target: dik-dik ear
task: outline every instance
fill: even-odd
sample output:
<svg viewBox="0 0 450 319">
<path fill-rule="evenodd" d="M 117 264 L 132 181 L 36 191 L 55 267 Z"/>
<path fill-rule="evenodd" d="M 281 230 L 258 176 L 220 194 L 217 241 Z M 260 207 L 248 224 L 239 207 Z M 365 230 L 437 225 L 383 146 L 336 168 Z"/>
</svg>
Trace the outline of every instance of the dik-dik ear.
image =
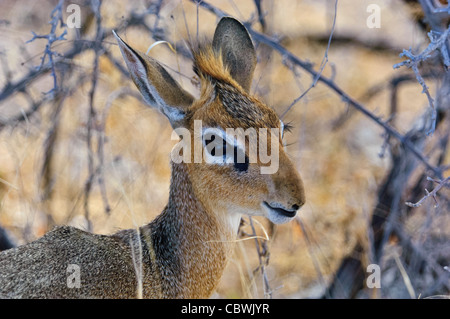
<svg viewBox="0 0 450 319">
<path fill-rule="evenodd" d="M 182 88 L 158 62 L 145 54 L 133 49 L 127 44 L 113 31 L 119 45 L 120 50 L 126 63 L 132 79 L 144 98 L 147 104 L 153 107 L 157 107 L 161 112 L 167 116 L 173 128 L 179 127 L 183 121 L 187 110 L 194 100 L 192 96 Z"/>
<path fill-rule="evenodd" d="M 256 53 L 251 39 L 248 32 L 242 23 L 231 17 L 223 17 L 220 21 L 215 31 L 213 42 L 213 49 L 217 52 L 221 52 L 224 64 L 229 68 L 231 76 L 248 92 L 251 86 L 254 71 L 256 64 Z"/>
</svg>

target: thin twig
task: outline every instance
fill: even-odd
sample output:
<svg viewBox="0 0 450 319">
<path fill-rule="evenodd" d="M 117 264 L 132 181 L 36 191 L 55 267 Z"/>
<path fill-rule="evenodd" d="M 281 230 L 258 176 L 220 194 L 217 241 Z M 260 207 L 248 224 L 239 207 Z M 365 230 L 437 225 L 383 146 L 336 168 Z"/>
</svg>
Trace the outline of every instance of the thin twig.
<svg viewBox="0 0 450 319">
<path fill-rule="evenodd" d="M 313 78 L 318 77 L 318 81 L 324 84 L 340 96 L 342 100 L 350 105 L 373 121 L 380 126 L 390 135 L 402 143 L 408 150 L 412 152 L 417 159 L 424 164 L 426 169 L 432 172 L 439 178 L 442 178 L 442 170 L 430 164 L 426 158 L 414 145 L 411 141 L 400 133 L 394 128 L 377 116 L 371 112 L 363 105 L 354 99 L 336 84 L 332 79 L 319 74 L 313 67 L 311 63 L 306 62 L 300 59 L 281 45 L 280 45 L 278 41 L 266 35 L 253 30 L 248 24 L 244 24 L 247 28 L 253 39 L 258 42 L 263 43 L 271 47 L 292 63 L 300 67 L 313 76 Z M 228 16 L 228 14 L 204 1 L 199 4 L 201 6 L 220 17 Z"/>
<path fill-rule="evenodd" d="M 290 111 L 292 107 L 306 95 L 311 89 L 315 87 L 324 70 L 325 67 L 328 62 L 328 53 L 330 48 L 331 42 L 335 28 L 336 23 L 337 11 L 338 0 L 335 0 L 334 11 L 334 15 L 333 22 L 328 40 L 327 47 L 325 51 L 324 56 L 320 65 L 319 70 L 316 75 L 315 75 L 311 84 L 309 88 L 305 91 L 291 103 L 288 108 L 284 111 L 280 117 L 282 120 L 286 114 Z"/>
<path fill-rule="evenodd" d="M 253 233 L 252 236 L 254 238 L 259 261 L 259 265 L 257 269 L 259 269 L 261 273 L 263 280 L 264 293 L 264 297 L 270 299 L 272 298 L 272 290 L 270 286 L 265 267 L 269 262 L 269 253 L 266 240 L 259 241 L 256 235 L 256 231 L 254 226 L 252 217 L 249 217 L 249 222 Z"/>
<path fill-rule="evenodd" d="M 29 43 L 34 41 L 37 39 L 47 39 L 47 43 L 45 49 L 44 54 L 41 58 L 41 63 L 37 69 L 39 72 L 44 65 L 46 57 L 48 57 L 52 78 L 53 76 L 53 88 L 44 94 L 49 94 L 53 95 L 59 90 L 56 72 L 56 65 L 54 60 L 54 56 L 58 56 L 59 54 L 53 51 L 52 48 L 53 43 L 57 41 L 66 40 L 64 36 L 68 33 L 66 28 L 58 37 L 56 34 L 56 30 L 59 24 L 61 28 L 65 26 L 63 19 L 62 7 L 65 0 L 60 0 L 56 7 L 52 10 L 51 15 L 51 21 L 49 22 L 51 25 L 51 29 L 49 33 L 45 35 L 38 35 L 32 31 L 33 37 L 25 43 Z"/>
<path fill-rule="evenodd" d="M 415 291 L 410 279 L 410 276 L 408 275 L 406 270 L 402 264 L 402 263 L 398 255 L 396 254 L 395 253 L 394 258 L 395 262 L 401 274 L 403 280 L 411 299 L 416 299 L 416 296 Z"/>
<path fill-rule="evenodd" d="M 302 231 L 304 237 L 307 243 L 308 251 L 315 269 L 318 276 L 319 281 L 324 288 L 326 285 L 326 283 L 323 275 L 318 261 L 312 249 L 313 245 L 306 228 L 302 220 L 299 216 L 295 216 L 295 222 L 299 225 Z"/>
<path fill-rule="evenodd" d="M 427 21 L 431 27 L 431 31 L 428 34 L 430 41 L 429 45 L 420 53 L 416 55 L 412 54 L 412 49 L 404 50 L 400 55 L 400 57 L 407 57 L 406 60 L 394 65 L 394 69 L 400 68 L 402 65 L 412 69 L 415 75 L 417 80 L 422 87 L 422 93 L 426 94 L 431 111 L 432 109 L 431 115 L 432 125 L 426 134 L 430 135 L 434 133 L 437 114 L 436 106 L 427 86 L 419 70 L 419 64 L 429 59 L 434 53 L 439 51 L 444 64 L 447 69 L 450 67 L 450 53 L 449 49 L 450 29 L 449 25 L 445 30 L 442 26 L 441 18 L 438 17 L 434 1 L 419 0 L 425 15 Z"/>
<path fill-rule="evenodd" d="M 87 125 L 87 139 L 88 161 L 88 178 L 85 184 L 85 190 L 84 203 L 85 217 L 88 223 L 88 230 L 92 232 L 92 225 L 89 216 L 89 198 L 95 175 L 98 169 L 94 170 L 94 162 L 92 144 L 92 130 L 96 122 L 96 113 L 94 103 L 95 92 L 97 86 L 99 67 L 99 59 L 101 48 L 101 41 L 103 34 L 103 29 L 101 23 L 101 17 L 100 10 L 101 2 L 98 0 L 92 0 L 91 6 L 96 18 L 96 23 L 97 27 L 96 34 L 95 53 L 91 83 L 91 89 L 89 93 L 89 111 Z"/>
<path fill-rule="evenodd" d="M 450 186 L 450 176 L 442 180 L 438 181 L 430 178 L 431 177 L 427 177 L 427 180 L 430 181 L 436 182 L 438 185 L 430 192 L 426 189 L 425 188 L 426 195 L 419 200 L 418 202 L 414 203 L 410 202 L 406 202 L 405 204 L 410 207 L 416 208 L 421 206 L 425 200 L 431 197 L 433 198 L 435 202 L 435 206 L 433 207 L 438 208 L 439 204 L 436 198 L 437 192 L 444 187 L 446 187 Z"/>
<path fill-rule="evenodd" d="M 56 69 L 61 64 L 69 60 L 72 60 L 80 54 L 89 50 L 95 50 L 95 42 L 99 43 L 103 43 L 106 38 L 112 35 L 112 31 L 113 29 L 119 32 L 127 27 L 136 26 L 143 27 L 149 32 L 153 32 L 154 30 L 148 26 L 145 20 L 147 16 L 144 14 L 133 14 L 127 19 L 127 23 L 111 29 L 105 29 L 100 40 L 96 39 L 95 41 L 81 40 L 72 41 L 73 45 L 69 50 L 62 54 L 58 53 L 53 56 L 53 64 Z M 17 92 L 19 92 L 23 90 L 39 79 L 50 71 L 52 71 L 52 65 L 48 62 L 38 68 L 34 68 L 22 77 L 14 82 L 8 82 L 0 91 L 0 102 L 9 98 Z M 56 44 L 52 47 L 58 46 Z"/>
<path fill-rule="evenodd" d="M 254 0 L 255 8 L 256 6 L 257 12 L 258 20 L 261 26 L 263 32 L 265 32 L 267 24 L 266 23 L 264 14 L 262 8 L 262 3 L 261 5 L 262 0 Z"/>
</svg>

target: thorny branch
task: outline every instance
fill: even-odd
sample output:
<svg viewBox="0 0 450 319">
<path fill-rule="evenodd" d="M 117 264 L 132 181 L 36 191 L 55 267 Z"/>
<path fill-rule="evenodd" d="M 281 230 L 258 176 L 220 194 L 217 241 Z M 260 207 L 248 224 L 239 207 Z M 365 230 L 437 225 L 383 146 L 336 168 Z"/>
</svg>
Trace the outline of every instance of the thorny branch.
<svg viewBox="0 0 450 319">
<path fill-rule="evenodd" d="M 53 88 L 49 91 L 45 93 L 53 95 L 59 90 L 57 79 L 56 70 L 56 65 L 53 57 L 60 55 L 52 50 L 52 45 L 57 41 L 67 40 L 65 38 L 67 32 L 67 28 L 57 37 L 56 33 L 58 26 L 61 28 L 65 27 L 63 20 L 62 10 L 63 3 L 64 5 L 64 0 L 60 0 L 56 7 L 52 10 L 51 15 L 51 20 L 49 23 L 51 24 L 51 28 L 50 32 L 46 35 L 38 35 L 32 31 L 33 37 L 25 43 L 29 43 L 34 41 L 37 39 L 47 39 L 47 43 L 44 52 L 44 54 L 41 58 L 41 63 L 37 70 L 38 72 L 43 68 L 45 61 L 46 57 L 48 57 L 52 78 L 53 76 Z"/>
<path fill-rule="evenodd" d="M 91 3 L 92 10 L 95 16 L 96 24 L 96 34 L 94 46 L 95 54 L 93 65 L 92 79 L 91 89 L 89 93 L 89 110 L 87 126 L 87 136 L 88 160 L 88 172 L 89 170 L 88 178 L 85 185 L 84 203 L 85 217 L 88 222 L 89 230 L 92 230 L 92 226 L 89 217 L 89 197 L 96 172 L 101 169 L 94 170 L 94 163 L 92 143 L 92 131 L 96 123 L 96 112 L 94 104 L 95 93 L 97 85 L 99 69 L 99 57 L 101 53 L 101 40 L 103 37 L 103 31 L 100 9 L 101 4 L 100 0 L 93 0 Z M 105 211 L 109 214 L 109 206 L 106 200 L 105 207 Z M 101 185 L 102 190 L 105 187 Z M 103 197 L 104 201 L 107 197 Z M 103 182 L 103 179 L 99 180 Z"/>
<path fill-rule="evenodd" d="M 292 107 L 300 101 L 311 89 L 315 87 L 324 70 L 326 65 L 328 62 L 328 53 L 330 48 L 331 42 L 335 28 L 336 22 L 337 12 L 338 0 L 335 0 L 334 11 L 334 15 L 333 22 L 328 40 L 328 41 L 324 56 L 318 71 L 316 75 L 313 78 L 313 80 L 309 88 L 304 91 L 300 96 L 295 99 L 294 100 L 283 113 L 280 117 L 282 120 L 286 114 L 290 111 Z"/>
<path fill-rule="evenodd" d="M 441 188 L 450 186 L 450 177 L 448 177 L 443 180 L 436 180 L 429 177 L 427 177 L 427 181 L 432 181 L 438 184 L 430 193 L 427 189 L 425 189 L 426 195 L 417 202 L 416 203 L 406 202 L 405 204 L 408 206 L 416 208 L 416 207 L 420 207 L 424 201 L 430 197 L 434 199 L 435 203 L 435 207 L 436 209 L 439 205 L 439 204 L 436 197 L 437 193 Z"/>
<path fill-rule="evenodd" d="M 320 68 L 319 70 L 314 69 L 313 65 L 300 59 L 280 44 L 278 40 L 260 32 L 255 31 L 250 23 L 244 23 L 255 41 L 267 45 L 282 55 L 285 61 L 289 61 L 292 65 L 300 67 L 312 76 L 314 85 L 317 82 L 321 82 L 340 96 L 342 100 L 380 126 L 385 130 L 386 142 L 389 136 L 394 138 L 400 142 L 404 147 L 409 152 L 425 166 L 426 170 L 431 171 L 439 180 L 443 180 L 443 176 L 444 168 L 431 164 L 426 156 L 422 152 L 422 148 L 415 140 L 415 135 L 404 135 L 397 131 L 389 122 L 389 118 L 386 122 L 367 109 L 364 105 L 360 103 L 340 88 L 334 81 L 334 76 L 328 78 L 323 75 Z M 431 118 L 432 124 L 432 128 L 429 132 L 434 131 L 437 119 L 434 101 L 424 83 L 423 77 L 418 71 L 418 66 L 414 65 L 416 78 L 425 90 L 434 113 Z M 442 45 L 443 41 L 448 38 L 448 29 L 441 38 L 435 38 L 436 33 L 432 33 L 432 43 L 424 53 L 423 58 L 428 58 L 427 54 L 439 48 L 440 52 L 447 52 Z M 207 2 L 203 1 L 200 5 L 220 18 L 229 15 Z M 298 99 L 303 98 L 311 88 L 310 86 Z M 355 276 L 355 272 L 344 272 L 351 276 Z M 443 53 L 444 61 L 448 61 L 446 53 Z M 358 269 L 358 274 L 364 275 L 364 271 Z M 393 217 L 389 219 L 391 223 L 394 222 Z M 388 230 L 385 234 L 391 233 Z M 445 62 L 446 66 L 449 63 Z M 354 248 L 357 250 L 361 248 Z"/>
<path fill-rule="evenodd" d="M 244 23 L 252 37 L 256 41 L 267 45 L 282 55 L 285 59 L 298 66 L 310 74 L 313 78 L 317 78 L 319 83 L 320 82 L 324 84 L 340 96 L 342 100 L 359 111 L 384 129 L 386 133 L 395 138 L 399 141 L 421 161 L 425 165 L 426 169 L 434 173 L 438 178 L 442 178 L 442 170 L 429 163 L 427 159 L 415 146 L 409 139 L 400 133 L 394 128 L 377 116 L 371 112 L 363 105 L 353 98 L 342 89 L 330 78 L 328 78 L 316 71 L 311 63 L 303 61 L 281 45 L 278 40 L 256 31 L 248 23 Z M 206 2 L 202 1 L 199 5 L 220 17 L 228 16 L 228 14 Z M 196 0 L 190 0 L 194 2 Z"/>
<path fill-rule="evenodd" d="M 272 298 L 272 294 L 273 292 L 270 286 L 269 282 L 265 268 L 269 262 L 269 256 L 270 256 L 266 240 L 260 240 L 256 235 L 256 231 L 253 223 L 253 219 L 249 216 L 249 221 L 252 231 L 252 237 L 254 237 L 257 252 L 259 261 L 259 266 L 255 271 L 260 270 L 263 281 L 264 293 L 264 297 L 270 299 Z"/>
<path fill-rule="evenodd" d="M 443 271 L 441 266 L 437 260 L 430 257 L 429 253 L 421 249 L 405 231 L 403 225 L 406 220 L 405 216 L 409 215 L 407 207 L 417 208 L 427 199 L 432 197 L 437 205 L 437 193 L 444 187 L 448 187 L 449 178 L 442 177 L 446 167 L 441 165 L 446 153 L 448 137 L 448 127 L 447 132 L 443 132 L 444 136 L 436 143 L 440 146 L 437 152 L 439 156 L 436 167 L 439 179 L 426 178 L 438 184 L 431 192 L 426 189 L 426 195 L 416 203 L 407 202 L 405 206 L 400 205 L 408 180 L 417 167 L 409 153 L 400 151 L 391 152 L 393 164 L 385 181 L 378 189 L 378 203 L 372 215 L 369 235 L 369 251 L 373 252 L 371 262 L 381 263 L 386 245 L 392 235 L 400 239 L 400 244 L 405 261 L 411 271 L 422 272 L 429 266 L 431 275 L 435 279 L 435 283 L 427 289 L 426 294 L 448 289 L 448 274 Z M 422 87 L 432 109 L 432 116 L 421 119 L 425 123 L 412 129 L 406 136 L 411 136 L 408 140 L 420 149 L 424 149 L 426 136 L 422 133 L 426 132 L 428 136 L 437 129 L 437 125 L 446 127 L 444 119 L 448 119 L 449 107 L 445 97 L 439 101 L 439 97 L 448 96 L 448 71 L 443 68 L 432 72 L 432 77 L 441 79 L 444 84 L 437 93 L 437 98 L 435 103 L 424 81 L 424 76 L 419 73 L 419 64 L 431 57 L 433 53 L 440 51 L 444 64 L 444 68 L 448 68 L 448 37 L 449 33 L 448 22 L 444 30 L 442 27 L 443 23 L 430 14 L 429 8 L 430 2 L 426 0 L 419 0 L 432 31 L 428 34 L 431 42 L 422 53 L 415 55 L 409 50 L 404 50 L 401 55 L 410 58 L 402 63 L 394 65 L 394 69 L 404 65 L 412 68 L 416 79 Z M 327 290 L 326 296 L 350 298 L 355 297 L 358 292 L 364 289 L 363 283 L 364 277 L 364 264 L 361 253 L 364 248 L 358 243 L 349 255 L 342 262 Z M 392 107 L 396 107 L 396 91 L 394 89 L 391 101 Z M 413 197 L 422 182 L 423 178 L 419 178 L 417 183 L 413 190 Z M 434 239 L 429 238 L 430 242 L 434 243 Z M 441 116 L 436 116 L 439 111 Z M 430 126 L 431 130 L 426 131 Z"/>
<path fill-rule="evenodd" d="M 432 111 L 431 116 L 432 126 L 427 133 L 429 135 L 434 133 L 437 114 L 437 112 L 434 101 L 430 94 L 429 89 L 420 73 L 418 65 L 430 58 L 432 53 L 439 50 L 443 58 L 444 65 L 448 68 L 450 64 L 449 52 L 447 50 L 447 44 L 450 33 L 450 25 L 449 28 L 439 36 L 436 36 L 436 32 L 432 30 L 428 34 L 430 39 L 430 43 L 427 48 L 417 55 L 413 55 L 411 47 L 409 50 L 403 50 L 399 57 L 408 57 L 405 61 L 398 63 L 393 66 L 395 70 L 403 66 L 405 66 L 412 69 L 418 82 L 424 90 L 421 92 L 426 94 L 430 107 Z"/>
</svg>

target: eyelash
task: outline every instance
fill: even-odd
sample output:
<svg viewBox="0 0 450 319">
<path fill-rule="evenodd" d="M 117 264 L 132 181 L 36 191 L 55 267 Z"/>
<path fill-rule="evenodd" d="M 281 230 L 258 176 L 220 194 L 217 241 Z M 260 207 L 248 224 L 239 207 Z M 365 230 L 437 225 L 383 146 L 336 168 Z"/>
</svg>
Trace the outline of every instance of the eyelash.
<svg viewBox="0 0 450 319">
<path fill-rule="evenodd" d="M 283 136 L 285 132 L 291 132 L 293 130 L 294 126 L 290 123 L 284 123 L 284 127 L 283 134 Z"/>
</svg>

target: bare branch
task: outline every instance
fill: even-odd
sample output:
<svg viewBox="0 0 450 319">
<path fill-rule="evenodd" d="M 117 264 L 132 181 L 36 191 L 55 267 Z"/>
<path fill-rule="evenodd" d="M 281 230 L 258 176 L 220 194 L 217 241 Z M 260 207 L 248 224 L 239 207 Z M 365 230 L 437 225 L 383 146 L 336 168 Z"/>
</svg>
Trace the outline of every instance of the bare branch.
<svg viewBox="0 0 450 319">
<path fill-rule="evenodd" d="M 89 217 L 89 213 L 88 202 L 90 193 L 94 180 L 94 178 L 99 169 L 94 169 L 94 161 L 92 145 L 92 130 L 96 122 L 96 112 L 94 104 L 95 92 L 97 87 L 99 68 L 99 57 L 103 49 L 101 45 L 101 41 L 104 31 L 102 25 L 102 21 L 100 12 L 101 0 L 92 0 L 91 5 L 93 11 L 96 19 L 96 27 L 95 56 L 93 66 L 91 89 L 89 93 L 89 110 L 87 128 L 87 137 L 88 159 L 88 168 L 89 174 L 85 186 L 85 200 L 84 202 L 85 216 L 89 226 L 89 230 L 92 230 L 92 226 Z M 107 205 L 105 211 L 109 214 L 109 205 Z"/>
<path fill-rule="evenodd" d="M 253 237 L 255 241 L 256 249 L 258 254 L 259 266 L 255 271 L 260 270 L 262 277 L 263 281 L 264 293 L 264 297 L 268 299 L 272 299 L 272 295 L 273 291 L 270 286 L 265 267 L 269 264 L 269 257 L 270 255 L 266 240 L 259 240 L 259 238 L 256 234 L 256 231 L 254 226 L 252 217 L 249 217 L 249 221 L 252 232 L 251 237 Z"/>
<path fill-rule="evenodd" d="M 315 87 L 319 79 L 320 78 L 325 67 L 328 62 L 328 53 L 335 28 L 337 14 L 337 10 L 338 0 L 335 0 L 334 13 L 333 23 L 331 29 L 327 45 L 324 56 L 322 60 L 321 64 L 317 73 L 314 77 L 312 82 L 309 88 L 305 91 L 289 105 L 289 107 L 284 111 L 280 117 L 282 120 L 286 114 L 290 111 L 292 107 L 306 95 L 311 89 Z"/>
<path fill-rule="evenodd" d="M 341 99 L 369 118 L 384 129 L 387 133 L 395 138 L 399 141 L 410 151 L 425 165 L 426 169 L 434 173 L 438 178 L 442 178 L 442 171 L 429 163 L 427 159 L 414 145 L 411 141 L 400 133 L 394 128 L 377 116 L 371 112 L 363 105 L 353 98 L 342 89 L 330 78 L 324 76 L 314 69 L 312 64 L 304 61 L 300 59 L 281 45 L 280 45 L 278 41 L 266 35 L 253 30 L 249 24 L 244 23 L 252 37 L 255 41 L 266 44 L 282 55 L 286 59 L 292 63 L 299 66 L 315 78 L 317 77 L 318 81 L 324 84 L 341 97 Z M 206 2 L 202 1 L 199 5 L 220 17 L 228 16 L 228 14 Z M 191 2 L 196 2 L 195 0 L 191 0 Z"/>
<path fill-rule="evenodd" d="M 403 50 L 399 57 L 407 57 L 408 59 L 402 62 L 398 63 L 393 66 L 394 70 L 400 68 L 401 66 L 405 66 L 412 69 L 415 75 L 417 80 L 424 90 L 421 92 L 426 94 L 430 107 L 432 111 L 431 115 L 432 125 L 430 129 L 427 133 L 429 135 L 434 133 L 437 113 L 434 101 L 425 82 L 425 81 L 420 73 L 418 66 L 420 63 L 426 61 L 431 55 L 431 54 L 439 49 L 444 59 L 443 60 L 446 67 L 450 66 L 449 54 L 447 50 L 446 44 L 450 34 L 450 26 L 447 30 L 438 37 L 435 36 L 435 32 L 430 31 L 428 35 L 431 41 L 427 48 L 417 55 L 414 55 L 411 50 L 411 48 L 408 50 Z"/>
<path fill-rule="evenodd" d="M 56 34 L 56 30 L 59 24 L 61 28 L 65 26 L 64 21 L 63 23 L 62 6 L 65 0 L 60 0 L 56 7 L 52 10 L 51 15 L 51 21 L 49 22 L 51 25 L 51 29 L 49 33 L 45 35 L 38 35 L 32 31 L 33 37 L 25 43 L 29 43 L 34 41 L 37 39 L 47 39 L 47 43 L 44 52 L 44 54 L 41 58 L 41 63 L 37 70 L 40 71 L 44 65 L 46 57 L 48 57 L 52 78 L 53 76 L 53 88 L 44 94 L 49 94 L 54 95 L 59 89 L 57 81 L 56 71 L 56 67 L 54 57 L 60 55 L 51 49 L 54 42 L 59 41 L 66 40 L 65 35 L 68 33 L 66 28 L 58 37 Z"/>
<path fill-rule="evenodd" d="M 432 197 L 436 203 L 434 207 L 437 208 L 439 205 L 436 198 L 437 192 L 444 187 L 446 187 L 450 186 L 450 177 L 448 177 L 443 180 L 438 181 L 433 179 L 427 176 L 427 180 L 430 181 L 436 182 L 438 185 L 430 192 L 426 189 L 425 188 L 426 195 L 417 202 L 416 203 L 408 202 L 404 203 L 408 206 L 415 208 L 420 207 L 423 203 L 424 201 L 430 197 Z"/>
</svg>

